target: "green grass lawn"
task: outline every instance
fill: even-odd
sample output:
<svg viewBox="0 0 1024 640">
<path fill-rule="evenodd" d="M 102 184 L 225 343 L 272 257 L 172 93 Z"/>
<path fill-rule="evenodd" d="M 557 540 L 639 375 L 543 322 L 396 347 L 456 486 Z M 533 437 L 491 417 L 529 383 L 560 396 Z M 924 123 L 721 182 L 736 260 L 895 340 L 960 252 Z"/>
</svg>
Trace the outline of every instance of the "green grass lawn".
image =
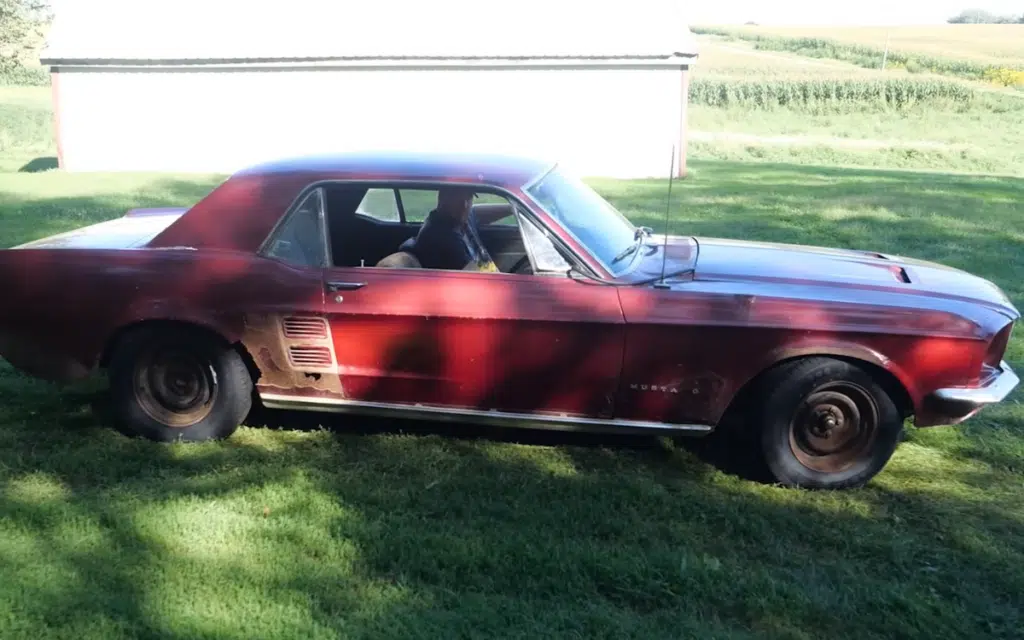
<svg viewBox="0 0 1024 640">
<path fill-rule="evenodd" d="M 7 638 L 370 638 L 426 637 L 729 638 L 1021 638 L 1024 615 L 1024 393 L 956 428 L 910 429 L 888 468 L 866 489 L 836 493 L 785 490 L 750 482 L 712 467 L 687 450 L 640 438 L 599 438 L 356 420 L 324 422 L 285 414 L 264 415 L 224 443 L 169 446 L 127 439 L 110 429 L 94 406 L 103 397 L 101 380 L 63 390 L 21 376 L 0 363 L 0 637 Z M 992 279 L 1024 308 L 1024 179 L 698 160 L 675 194 L 673 232 L 876 249 L 946 262 Z M 115 216 L 132 206 L 190 204 L 218 182 L 219 177 L 0 172 L 0 245 L 6 246 Z M 663 230 L 664 182 L 601 180 L 594 184 L 635 221 Z M 1010 362 L 1024 370 L 1024 341 L 1019 334 L 1010 345 Z"/>
<path fill-rule="evenodd" d="M 811 114 L 782 109 L 766 111 L 737 108 L 723 109 L 695 105 L 690 107 L 689 124 L 692 130 L 689 153 L 699 159 L 770 161 L 816 165 L 844 165 L 871 168 L 898 168 L 1024 176 L 1024 147 L 1019 136 L 1008 132 L 1024 131 L 1024 97 L 1001 103 L 1004 108 L 964 110 L 912 108 L 904 112 Z"/>
</svg>

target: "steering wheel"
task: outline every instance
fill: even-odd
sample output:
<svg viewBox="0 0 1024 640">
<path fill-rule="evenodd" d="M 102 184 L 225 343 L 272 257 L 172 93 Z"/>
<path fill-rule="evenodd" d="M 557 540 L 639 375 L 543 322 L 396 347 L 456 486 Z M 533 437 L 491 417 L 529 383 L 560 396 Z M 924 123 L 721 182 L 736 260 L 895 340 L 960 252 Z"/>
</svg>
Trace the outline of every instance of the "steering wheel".
<svg viewBox="0 0 1024 640">
<path fill-rule="evenodd" d="M 533 273 L 531 264 L 530 263 L 528 255 L 525 255 L 517 261 L 510 271 L 510 273 L 517 274 L 522 274 L 529 275 Z"/>
</svg>

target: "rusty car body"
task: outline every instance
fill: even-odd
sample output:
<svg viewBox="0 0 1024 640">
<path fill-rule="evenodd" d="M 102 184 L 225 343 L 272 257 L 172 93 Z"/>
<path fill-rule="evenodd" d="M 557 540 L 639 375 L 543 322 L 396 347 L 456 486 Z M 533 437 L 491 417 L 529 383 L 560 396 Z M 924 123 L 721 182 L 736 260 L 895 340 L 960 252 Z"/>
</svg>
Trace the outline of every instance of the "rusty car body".
<svg viewBox="0 0 1024 640">
<path fill-rule="evenodd" d="M 952 425 L 1005 398 L 1019 381 L 1003 358 L 1018 311 L 996 285 L 959 270 L 922 261 L 868 252 L 680 236 L 660 237 L 635 226 L 590 188 L 556 164 L 503 156 L 382 152 L 340 154 L 270 162 L 237 172 L 189 208 L 134 210 L 116 219 L 0 251 L 5 302 L 0 313 L 0 355 L 26 373 L 53 381 L 76 380 L 99 368 L 108 370 L 116 422 L 123 431 L 160 440 L 226 438 L 244 419 L 254 401 L 272 408 L 361 413 L 508 425 L 704 436 L 714 432 L 728 412 L 741 408 L 747 439 L 757 447 L 780 484 L 829 488 L 863 485 L 889 461 L 906 417 L 920 426 Z M 439 186 L 461 184 L 480 194 L 479 209 L 505 207 L 507 219 L 479 230 L 500 272 L 417 269 L 414 238 Z"/>
</svg>

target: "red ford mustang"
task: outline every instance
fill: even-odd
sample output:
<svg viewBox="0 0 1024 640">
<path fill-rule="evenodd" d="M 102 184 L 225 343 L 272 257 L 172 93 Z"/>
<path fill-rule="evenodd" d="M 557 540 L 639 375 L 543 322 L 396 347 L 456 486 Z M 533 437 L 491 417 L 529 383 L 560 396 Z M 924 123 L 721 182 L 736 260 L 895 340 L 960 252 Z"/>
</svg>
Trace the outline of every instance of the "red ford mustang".
<svg viewBox="0 0 1024 640">
<path fill-rule="evenodd" d="M 755 445 L 779 484 L 834 489 L 862 485 L 882 469 L 896 448 L 905 417 L 922 426 L 953 424 L 1006 397 L 1019 381 L 1002 358 L 1018 311 L 993 283 L 944 266 L 877 253 L 687 237 L 658 238 L 635 226 L 592 190 L 556 165 L 526 159 L 470 155 L 366 153 L 281 161 L 238 172 L 189 209 L 134 210 L 120 218 L 0 252 L 5 304 L 0 309 L 0 354 L 16 367 L 37 377 L 64 382 L 107 368 L 118 429 L 157 440 L 226 438 L 244 421 L 254 401 L 272 407 L 573 429 L 697 435 L 711 434 L 729 409 L 739 410 L 746 435 L 734 441 Z M 477 210 L 508 214 L 479 230 L 499 272 L 422 269 L 413 239 L 443 184 L 471 186 Z"/>
</svg>

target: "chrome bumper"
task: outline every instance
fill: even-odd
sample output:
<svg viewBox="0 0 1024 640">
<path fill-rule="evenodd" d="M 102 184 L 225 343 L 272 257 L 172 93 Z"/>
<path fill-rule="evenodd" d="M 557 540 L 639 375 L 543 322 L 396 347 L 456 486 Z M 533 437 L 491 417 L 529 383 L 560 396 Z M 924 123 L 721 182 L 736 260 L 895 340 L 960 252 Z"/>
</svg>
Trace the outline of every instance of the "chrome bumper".
<svg viewBox="0 0 1024 640">
<path fill-rule="evenodd" d="M 971 388 L 948 388 L 936 390 L 932 395 L 937 399 L 947 402 L 972 405 L 978 407 L 1000 402 L 1008 396 L 1019 383 L 1019 379 L 1006 362 L 1002 360 L 998 371 L 988 378 L 982 386 Z"/>
</svg>

